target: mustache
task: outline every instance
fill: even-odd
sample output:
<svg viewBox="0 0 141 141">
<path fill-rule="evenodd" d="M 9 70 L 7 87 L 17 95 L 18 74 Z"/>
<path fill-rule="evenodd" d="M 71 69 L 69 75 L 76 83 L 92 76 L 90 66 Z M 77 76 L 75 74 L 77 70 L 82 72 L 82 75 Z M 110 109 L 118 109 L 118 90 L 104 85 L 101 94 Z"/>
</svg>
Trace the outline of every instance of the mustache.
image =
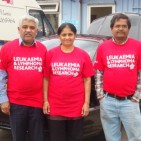
<svg viewBox="0 0 141 141">
<path fill-rule="evenodd" d="M 30 33 L 26 33 L 23 35 L 28 35 L 32 36 L 32 34 Z"/>
</svg>

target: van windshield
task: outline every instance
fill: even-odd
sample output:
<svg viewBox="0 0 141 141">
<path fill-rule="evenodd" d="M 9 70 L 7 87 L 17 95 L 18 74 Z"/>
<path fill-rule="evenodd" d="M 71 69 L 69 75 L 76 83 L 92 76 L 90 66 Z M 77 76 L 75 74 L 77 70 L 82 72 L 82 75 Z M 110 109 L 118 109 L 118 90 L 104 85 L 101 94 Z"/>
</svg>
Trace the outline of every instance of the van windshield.
<svg viewBox="0 0 141 141">
<path fill-rule="evenodd" d="M 43 12 L 44 11 L 38 10 L 29 10 L 29 14 L 32 16 L 33 16 L 39 20 L 39 31 L 37 36 L 36 37 L 36 38 L 40 38 L 45 36 L 54 35 L 55 33 L 51 25 Z"/>
</svg>

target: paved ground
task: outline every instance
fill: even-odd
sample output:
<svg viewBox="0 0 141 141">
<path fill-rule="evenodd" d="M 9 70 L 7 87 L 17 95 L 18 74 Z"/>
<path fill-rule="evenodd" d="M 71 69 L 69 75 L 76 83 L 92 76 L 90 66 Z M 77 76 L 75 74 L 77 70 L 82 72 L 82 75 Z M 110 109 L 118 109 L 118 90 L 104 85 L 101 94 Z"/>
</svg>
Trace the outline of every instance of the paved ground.
<svg viewBox="0 0 141 141">
<path fill-rule="evenodd" d="M 99 135 L 101 136 L 94 137 L 88 140 L 85 141 L 106 141 L 104 137 L 104 135 Z M 122 141 L 128 141 L 127 138 L 126 134 L 124 129 L 122 129 Z"/>
<path fill-rule="evenodd" d="M 10 131 L 0 130 L 0 141 L 12 141 L 12 136 Z M 95 141 L 93 140 L 98 141 L 105 141 L 104 137 L 102 136 L 98 136 L 90 139 L 87 139 L 87 141 Z M 122 141 L 127 141 L 127 139 L 124 129 L 122 133 L 123 135 Z M 48 141 L 47 137 L 46 140 L 47 141 Z"/>
</svg>

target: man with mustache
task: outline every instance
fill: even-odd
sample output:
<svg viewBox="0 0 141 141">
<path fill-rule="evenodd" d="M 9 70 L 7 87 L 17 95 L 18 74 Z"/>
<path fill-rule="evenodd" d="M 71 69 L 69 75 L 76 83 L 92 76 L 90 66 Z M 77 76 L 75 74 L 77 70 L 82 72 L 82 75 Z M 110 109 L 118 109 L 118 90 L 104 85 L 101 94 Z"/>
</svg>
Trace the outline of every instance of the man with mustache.
<svg viewBox="0 0 141 141">
<path fill-rule="evenodd" d="M 96 87 L 97 97 L 100 103 L 100 110 L 102 125 L 104 130 L 105 136 L 107 141 L 121 141 L 121 122 L 124 127 L 129 141 L 141 141 L 141 115 L 139 106 L 139 102 L 141 98 L 141 42 L 131 38 L 128 38 L 128 34 L 130 30 L 131 24 L 130 19 L 125 15 L 120 13 L 113 16 L 112 20 L 110 25 L 113 36 L 113 38 L 103 43 L 98 47 L 96 59 L 94 66 L 96 71 L 96 76 L 95 74 L 96 82 Z"/>
<path fill-rule="evenodd" d="M 45 58 L 47 50 L 45 46 L 35 39 L 38 32 L 38 23 L 39 23 L 37 19 L 28 15 L 26 15 L 20 18 L 18 30 L 20 35 L 20 38 L 7 43 L 2 48 L 0 52 L 0 60 L 1 58 L 0 67 L 0 96 L 1 110 L 4 114 L 8 114 L 10 119 L 11 130 L 12 130 L 13 141 L 26 141 L 26 136 L 28 130 L 29 132 L 29 141 L 43 141 L 43 121 L 44 121 L 42 109 L 43 101 L 43 95 L 42 91 L 43 87 L 43 73 Z"/>
</svg>

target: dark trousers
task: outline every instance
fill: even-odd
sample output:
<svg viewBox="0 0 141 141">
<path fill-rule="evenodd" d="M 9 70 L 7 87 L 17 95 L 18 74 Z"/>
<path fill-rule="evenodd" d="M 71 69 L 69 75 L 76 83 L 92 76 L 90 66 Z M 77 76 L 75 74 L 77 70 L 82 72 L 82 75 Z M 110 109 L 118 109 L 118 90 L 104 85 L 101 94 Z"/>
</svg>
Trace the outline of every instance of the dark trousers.
<svg viewBox="0 0 141 141">
<path fill-rule="evenodd" d="M 75 120 L 48 120 L 49 122 L 49 129 L 50 141 L 82 141 L 83 129 L 83 119 L 79 119 Z"/>
<path fill-rule="evenodd" d="M 42 141 L 44 140 L 43 133 L 44 118 L 43 113 L 41 108 L 37 108 L 25 106 L 15 104 L 11 104 L 11 108 L 10 121 L 11 129 L 12 131 L 13 141 L 26 141 L 26 137 L 27 133 L 28 130 L 29 136 L 29 141 Z"/>
</svg>

